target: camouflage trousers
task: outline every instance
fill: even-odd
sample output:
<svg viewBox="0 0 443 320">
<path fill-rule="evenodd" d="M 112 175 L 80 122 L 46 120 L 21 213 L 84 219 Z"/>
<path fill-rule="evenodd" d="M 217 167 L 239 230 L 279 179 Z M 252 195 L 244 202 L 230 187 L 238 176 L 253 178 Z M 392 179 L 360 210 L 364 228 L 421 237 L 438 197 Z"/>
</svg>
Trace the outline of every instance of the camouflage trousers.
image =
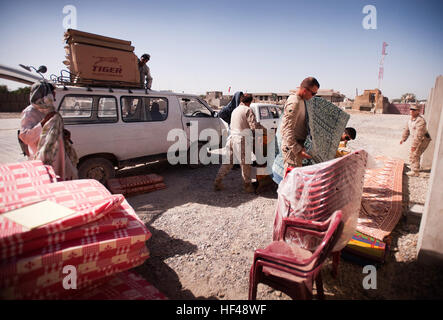
<svg viewBox="0 0 443 320">
<path fill-rule="evenodd" d="M 246 147 L 246 141 L 244 137 L 235 137 L 228 139 L 225 149 L 225 159 L 228 159 L 229 163 L 223 163 L 220 168 L 215 179 L 215 183 L 220 183 L 223 179 L 229 172 L 232 168 L 234 164 L 234 158 L 240 165 L 242 174 L 242 178 L 245 185 L 251 183 L 251 157 L 246 157 L 246 150 L 250 151 Z M 251 152 L 248 153 L 251 154 Z"/>
<path fill-rule="evenodd" d="M 430 138 L 425 138 L 417 147 L 414 152 L 410 151 L 409 156 L 409 160 L 412 172 L 419 172 L 420 170 L 420 160 L 421 156 L 424 152 L 428 146 L 431 140 Z"/>
<path fill-rule="evenodd" d="M 284 144 L 281 149 L 283 159 L 284 163 L 284 169 L 286 173 L 286 171 L 288 167 L 301 167 L 303 158 L 302 158 L 300 153 L 295 154 L 291 151 L 290 147 L 286 147 Z"/>
<path fill-rule="evenodd" d="M 286 176 L 287 169 L 290 167 L 294 167 L 292 168 L 298 167 L 302 167 L 302 157 L 298 154 L 295 158 L 291 159 L 289 159 L 283 152 L 284 160 L 284 171 Z"/>
</svg>

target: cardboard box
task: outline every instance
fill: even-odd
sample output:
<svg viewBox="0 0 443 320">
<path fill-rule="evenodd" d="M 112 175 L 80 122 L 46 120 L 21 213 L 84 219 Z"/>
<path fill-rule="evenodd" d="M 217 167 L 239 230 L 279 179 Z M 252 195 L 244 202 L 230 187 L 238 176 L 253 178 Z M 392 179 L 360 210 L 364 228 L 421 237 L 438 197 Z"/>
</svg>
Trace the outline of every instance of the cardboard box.
<svg viewBox="0 0 443 320">
<path fill-rule="evenodd" d="M 95 34 L 81 31 L 73 29 L 68 29 L 65 33 L 64 38 L 65 36 L 65 40 L 74 39 L 74 43 L 75 42 L 79 42 L 80 41 L 75 41 L 76 38 L 80 37 L 85 38 L 94 39 L 102 41 L 109 43 L 115 43 L 129 46 L 131 45 L 131 41 L 123 40 L 115 38 L 108 37 Z"/>
<path fill-rule="evenodd" d="M 107 37 L 90 33 L 80 31 L 72 29 L 68 29 L 64 36 L 66 43 L 70 44 L 77 43 L 87 44 L 115 49 L 132 52 L 134 51 L 134 47 L 132 46 L 130 41 Z"/>
<path fill-rule="evenodd" d="M 71 50 L 72 60 L 71 73 L 74 73 L 76 77 L 86 80 L 95 80 L 110 81 L 126 83 L 132 83 L 138 87 L 140 84 L 140 76 L 137 64 L 137 56 L 132 52 L 124 51 L 89 45 L 75 43 L 70 46 Z"/>
<path fill-rule="evenodd" d="M 64 62 L 69 68 L 71 73 L 71 82 L 77 83 L 103 85 L 124 86 L 140 87 L 140 76 L 137 64 L 138 60 L 137 56 L 133 53 L 134 48 L 129 41 L 102 36 L 70 29 L 64 35 L 67 45 L 65 46 L 66 58 Z"/>
</svg>

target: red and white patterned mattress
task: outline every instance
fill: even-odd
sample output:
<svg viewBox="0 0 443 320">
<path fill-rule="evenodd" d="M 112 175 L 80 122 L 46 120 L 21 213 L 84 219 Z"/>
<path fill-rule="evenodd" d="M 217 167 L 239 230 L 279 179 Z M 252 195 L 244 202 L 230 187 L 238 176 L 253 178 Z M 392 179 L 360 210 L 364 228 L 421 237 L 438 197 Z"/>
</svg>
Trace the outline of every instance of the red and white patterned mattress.
<svg viewBox="0 0 443 320">
<path fill-rule="evenodd" d="M 0 179 L 0 216 L 0 299 L 55 299 L 63 297 L 69 290 L 63 289 L 63 279 L 68 275 L 63 273 L 63 267 L 70 265 L 75 267 L 77 275 L 77 289 L 81 289 L 93 284 L 102 279 L 142 264 L 150 255 L 144 243 L 150 238 L 151 234 L 121 194 L 112 195 L 105 187 L 95 180 L 79 180 L 51 183 L 51 169 L 37 162 L 25 162 L 18 164 L 0 165 L 0 172 L 5 173 Z M 43 200 L 49 200 L 74 210 L 79 213 L 41 227 L 30 230 L 3 217 L 2 213 Z M 5 178 L 14 176 L 23 177 L 27 182 L 14 185 L 13 178 Z"/>
<path fill-rule="evenodd" d="M 4 164 L 0 164 L 0 194 L 7 191 L 12 191 L 41 185 L 56 182 L 56 175 L 52 167 L 45 165 L 39 160 L 33 161 L 26 161 L 18 163 Z"/>
</svg>

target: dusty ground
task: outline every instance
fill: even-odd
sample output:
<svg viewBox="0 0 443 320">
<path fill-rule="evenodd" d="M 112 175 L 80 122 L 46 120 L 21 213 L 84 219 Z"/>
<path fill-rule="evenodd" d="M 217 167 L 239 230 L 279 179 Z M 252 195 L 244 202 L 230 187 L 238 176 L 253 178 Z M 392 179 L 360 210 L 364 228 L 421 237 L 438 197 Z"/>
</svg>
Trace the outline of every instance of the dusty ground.
<svg viewBox="0 0 443 320">
<path fill-rule="evenodd" d="M 275 207 L 277 196 L 275 188 L 256 195 L 246 194 L 241 189 L 240 170 L 234 170 L 225 179 L 226 190 L 219 192 L 212 191 L 212 183 L 219 166 L 213 165 L 192 169 L 182 166 L 171 167 L 166 162 L 122 171 L 120 175 L 128 175 L 155 172 L 163 175 L 168 189 L 127 198 L 152 233 L 152 238 L 146 242 L 152 255 L 137 271 L 171 299 L 247 299 L 249 271 L 255 249 L 264 247 L 271 242 Z M 409 206 L 416 203 L 424 205 L 428 185 L 429 173 L 424 172 L 422 177 L 409 178 L 405 174 L 403 186 L 404 215 L 392 234 L 393 243 L 387 262 L 377 269 L 377 290 L 364 290 L 362 284 L 363 277 L 362 266 L 357 265 L 341 260 L 338 279 L 331 278 L 331 261 L 326 262 L 323 272 L 326 299 L 443 299 L 443 269 L 418 265 L 415 260 L 419 226 L 419 221 L 409 224 L 406 216 Z M 348 125 L 357 128 L 357 139 L 349 144 L 353 148 L 363 148 L 373 155 L 379 154 L 407 160 L 409 143 L 398 145 L 402 129 L 408 116 L 391 115 L 352 114 Z M 21 158 L 16 140 L 17 114 L 1 114 L 0 143 L 4 151 L 0 156 L 1 162 L 16 161 Z M 258 299 L 289 299 L 286 295 L 259 284 Z"/>
<path fill-rule="evenodd" d="M 135 269 L 171 299 L 247 299 L 249 282 L 249 271 L 255 249 L 264 247 L 271 242 L 275 207 L 277 196 L 276 190 L 272 189 L 258 195 L 245 194 L 241 189 L 240 170 L 234 170 L 224 179 L 225 190 L 218 192 L 213 191 L 212 184 L 219 166 L 214 165 L 193 169 L 182 167 L 171 167 L 165 162 L 147 168 L 143 167 L 127 171 L 123 175 L 144 172 L 156 172 L 164 176 L 168 189 L 148 194 L 130 197 L 129 201 L 152 233 L 152 237 L 147 243 L 152 255 L 144 265 Z M 408 223 L 406 216 L 409 206 L 414 203 L 425 204 L 429 173 L 424 172 L 423 177 L 411 178 L 404 175 L 404 215 L 392 235 L 393 243 L 387 262 L 377 269 L 377 290 L 363 290 L 362 282 L 364 275 L 361 266 L 341 260 L 338 279 L 331 277 L 331 261 L 327 262 L 323 271 L 324 285 L 327 299 L 426 299 L 443 298 L 443 270 L 419 265 L 415 260 L 419 223 Z M 364 147 L 371 155 L 381 154 L 407 160 L 408 144 L 400 146 L 399 142 L 403 126 L 408 116 L 389 115 L 352 114 L 348 126 L 354 126 L 358 131 L 357 139 L 350 144 L 353 148 Z M 289 299 L 286 295 L 259 284 L 258 299 Z"/>
</svg>

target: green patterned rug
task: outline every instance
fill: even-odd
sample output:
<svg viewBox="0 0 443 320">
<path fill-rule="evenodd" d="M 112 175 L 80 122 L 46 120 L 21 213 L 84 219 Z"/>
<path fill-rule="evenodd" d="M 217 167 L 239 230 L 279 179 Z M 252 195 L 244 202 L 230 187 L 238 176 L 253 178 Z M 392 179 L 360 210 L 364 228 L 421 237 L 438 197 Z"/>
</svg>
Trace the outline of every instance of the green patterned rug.
<svg viewBox="0 0 443 320">
<path fill-rule="evenodd" d="M 322 98 L 315 97 L 310 100 L 306 101 L 306 105 L 308 117 L 307 119 L 309 126 L 309 133 L 305 143 L 305 147 L 307 151 L 312 157 L 311 161 L 304 161 L 304 165 L 309 165 L 324 162 L 335 158 L 336 153 L 340 140 L 350 116 L 350 115 L 332 103 Z M 279 184 L 284 175 L 284 164 L 280 149 L 281 143 L 280 125 L 276 134 L 276 156 L 272 168 L 274 181 Z"/>
</svg>

